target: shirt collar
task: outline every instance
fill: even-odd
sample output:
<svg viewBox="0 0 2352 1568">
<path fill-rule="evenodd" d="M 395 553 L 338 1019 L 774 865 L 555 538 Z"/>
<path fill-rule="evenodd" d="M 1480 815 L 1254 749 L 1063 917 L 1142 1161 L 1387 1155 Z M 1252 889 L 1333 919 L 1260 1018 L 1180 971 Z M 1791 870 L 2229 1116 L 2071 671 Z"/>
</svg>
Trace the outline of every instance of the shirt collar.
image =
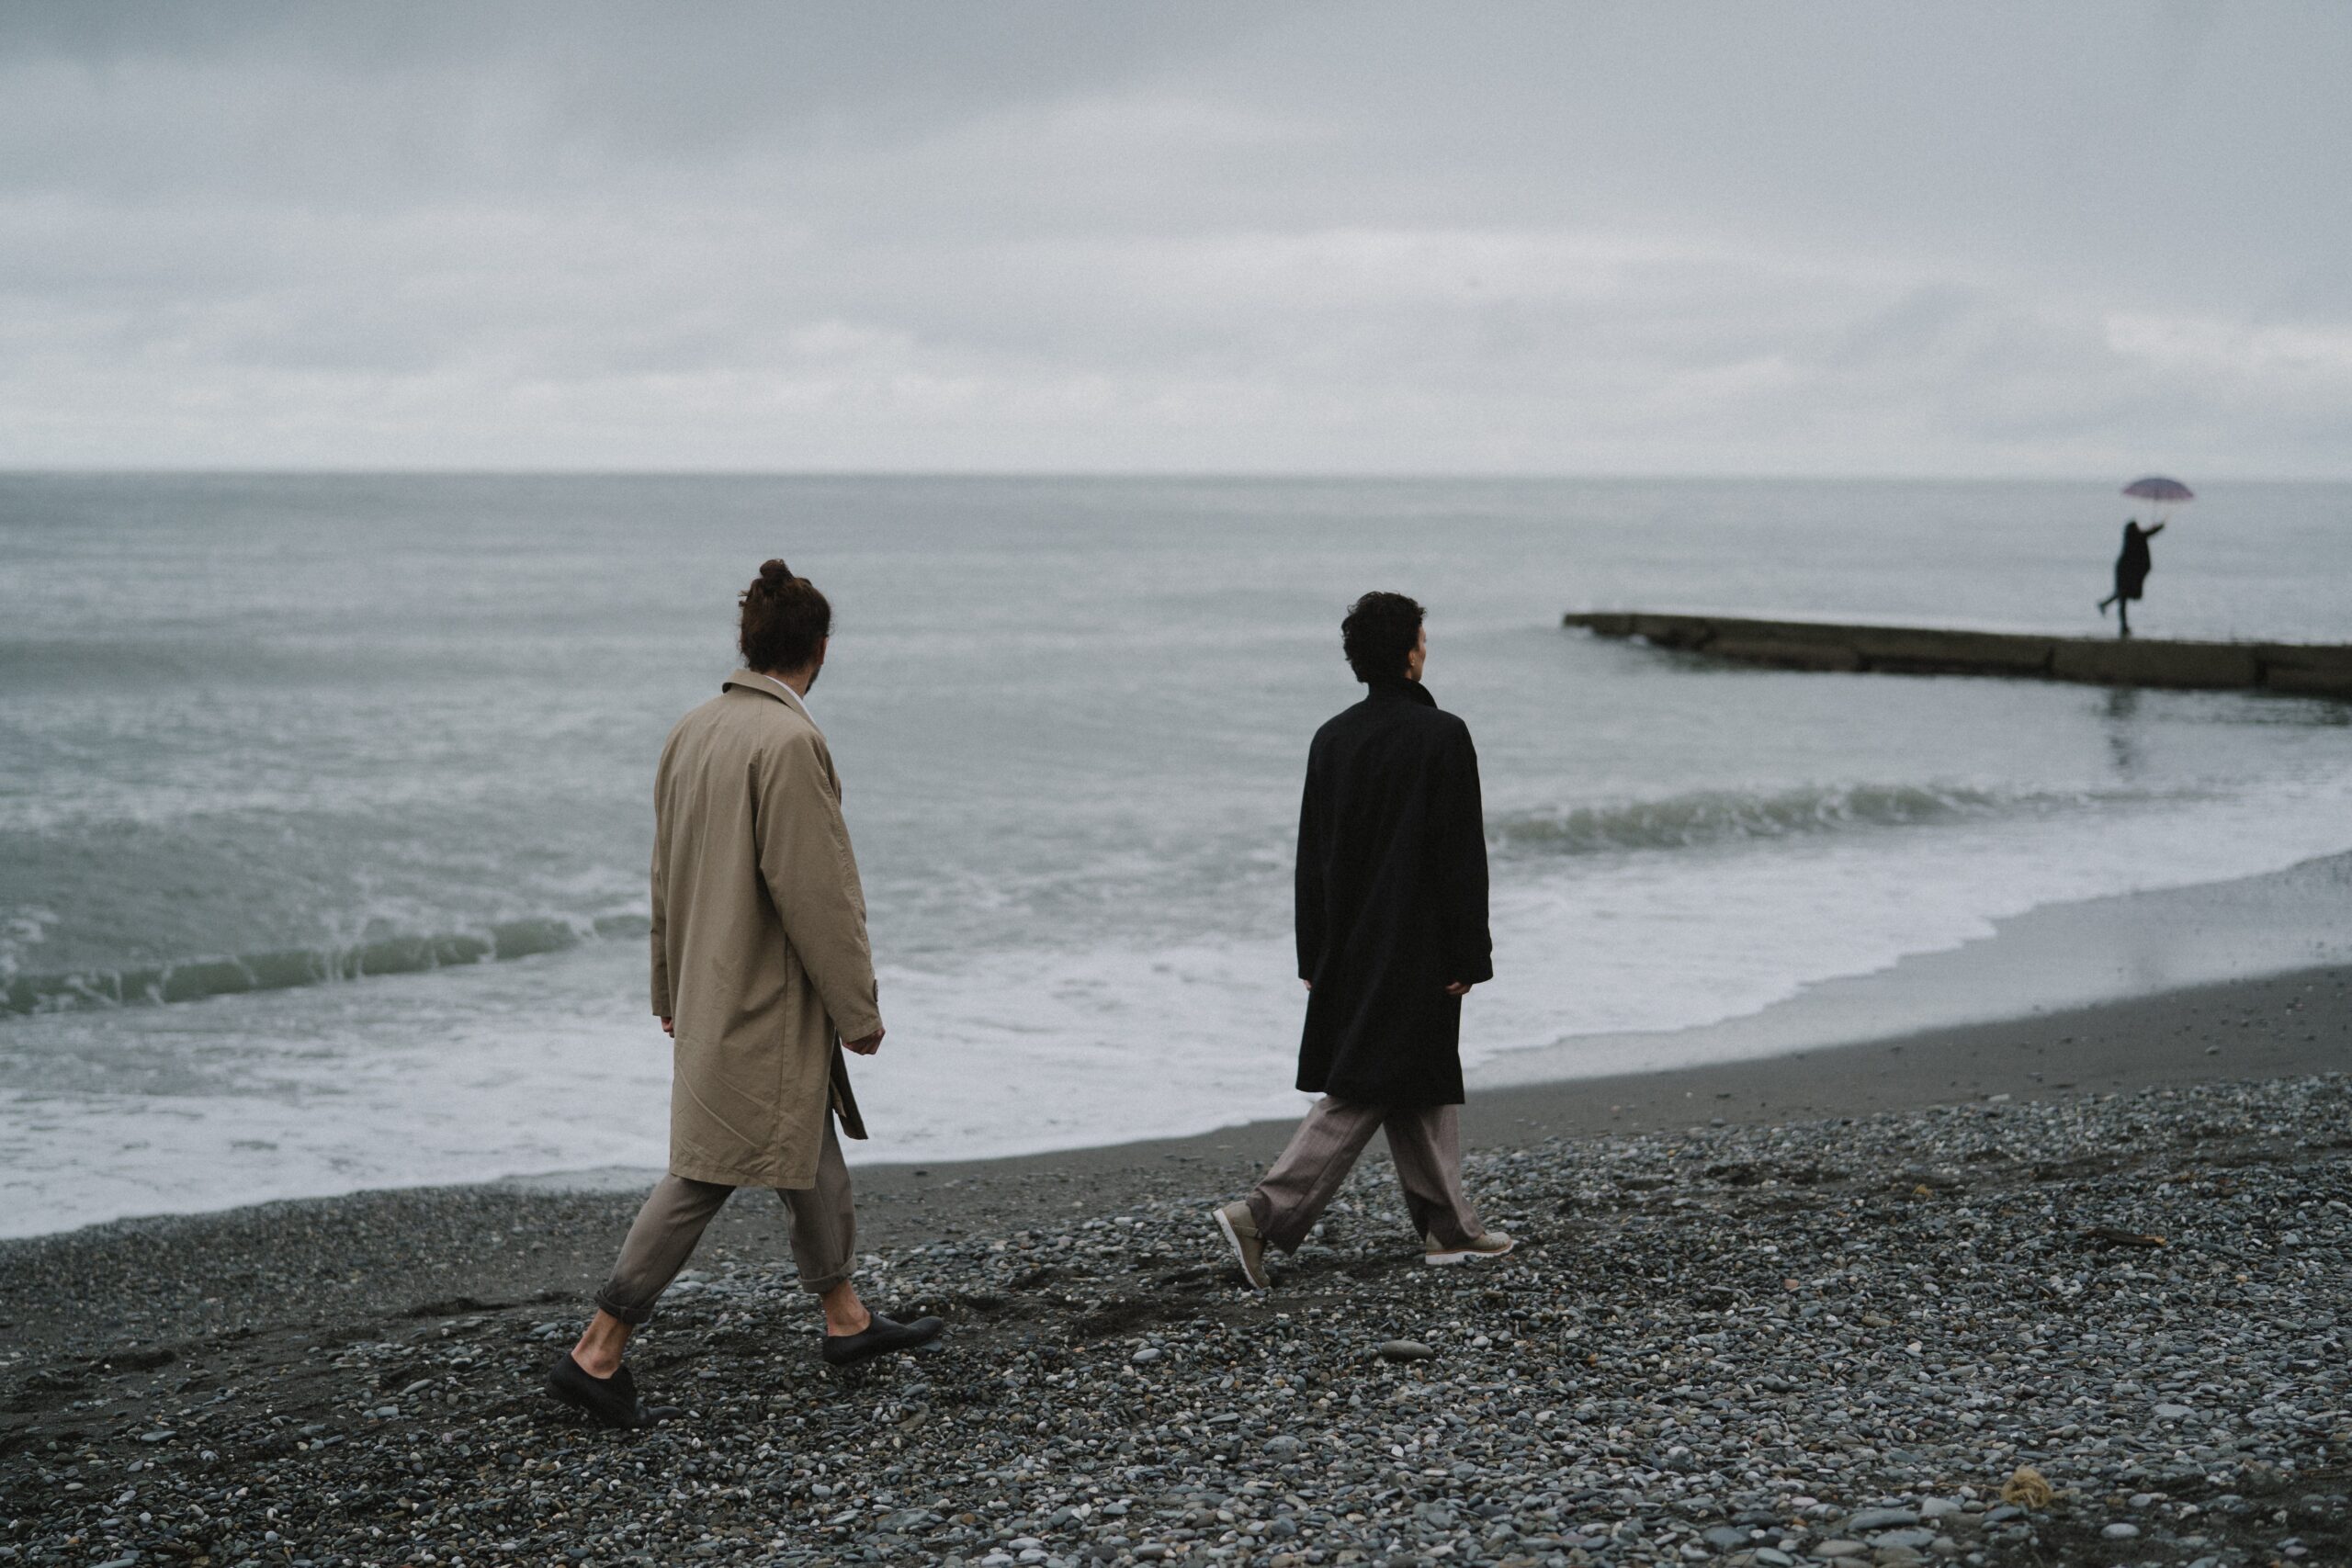
<svg viewBox="0 0 2352 1568">
<path fill-rule="evenodd" d="M 722 682 L 722 687 L 740 686 L 771 694 L 797 710 L 813 726 L 815 722 L 812 711 L 805 697 L 782 681 L 763 672 L 744 669 L 737 671 Z"/>
<path fill-rule="evenodd" d="M 792 688 L 785 682 L 772 676 L 761 674 L 759 678 L 778 691 L 790 702 L 797 705 L 801 712 L 813 722 L 813 712 L 809 705 L 806 694 Z"/>
</svg>

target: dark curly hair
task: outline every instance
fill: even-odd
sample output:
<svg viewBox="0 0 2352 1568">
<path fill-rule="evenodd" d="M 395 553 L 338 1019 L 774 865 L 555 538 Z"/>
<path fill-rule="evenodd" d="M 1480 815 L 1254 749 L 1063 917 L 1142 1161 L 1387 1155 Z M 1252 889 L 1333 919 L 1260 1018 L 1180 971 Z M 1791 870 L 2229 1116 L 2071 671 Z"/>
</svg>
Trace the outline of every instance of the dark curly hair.
<svg viewBox="0 0 2352 1568">
<path fill-rule="evenodd" d="M 759 575 L 740 596 L 741 615 L 739 639 L 746 669 L 774 674 L 803 669 L 815 658 L 820 644 L 830 636 L 831 613 L 828 600 L 808 579 L 795 576 L 783 559 L 764 561 Z"/>
<path fill-rule="evenodd" d="M 1357 679 L 1367 683 L 1404 679 L 1408 657 L 1416 645 L 1425 615 L 1424 607 L 1412 598 L 1393 592 L 1373 592 L 1361 596 L 1350 608 L 1341 625 L 1343 651 Z"/>
</svg>

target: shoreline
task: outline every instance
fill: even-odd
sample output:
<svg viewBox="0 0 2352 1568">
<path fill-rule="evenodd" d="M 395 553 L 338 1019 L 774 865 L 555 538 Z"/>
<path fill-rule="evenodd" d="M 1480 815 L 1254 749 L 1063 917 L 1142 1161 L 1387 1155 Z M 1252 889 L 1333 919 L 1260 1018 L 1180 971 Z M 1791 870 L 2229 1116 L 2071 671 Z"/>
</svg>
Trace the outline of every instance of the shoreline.
<svg viewBox="0 0 2352 1568">
<path fill-rule="evenodd" d="M 1765 1058 L 2092 1008 L 2234 981 L 2253 981 L 2352 962 L 2352 851 L 2245 876 L 2047 904 L 1992 920 L 1987 933 L 1951 947 L 1911 953 L 1877 971 L 1820 980 L 1754 1012 L 1677 1030 L 1580 1035 L 1488 1057 L 1471 1075 L 1473 1089 Z"/>
<path fill-rule="evenodd" d="M 1749 1057 L 1567 1079 L 1471 1086 L 1461 1117 L 1465 1153 L 1544 1141 L 1851 1119 L 1991 1099 L 2023 1101 L 2166 1089 L 2209 1081 L 2263 1080 L 2352 1069 L 2352 964 L 2181 987 L 2143 997 Z M 0 1332 L 53 1348 L 153 1335 L 167 1309 L 151 1303 L 109 1314 L 110 1292 L 53 1310 L 25 1288 L 27 1272 L 47 1273 L 62 1255 L 129 1259 L 264 1244 L 261 1238 L 353 1228 L 357 1241 L 397 1214 L 460 1210 L 484 1215 L 474 1234 L 448 1236 L 430 1251 L 387 1246 L 384 1256 L 318 1297 L 298 1292 L 280 1311 L 227 1314 L 230 1294 L 192 1286 L 167 1297 L 201 1322 L 283 1323 L 330 1304 L 349 1312 L 393 1269 L 409 1270 L 397 1311 L 437 1299 L 573 1292 L 584 1303 L 655 1173 L 617 1170 L 277 1200 L 224 1210 L 119 1218 L 62 1232 L 0 1239 Z M 1071 1204 L 1059 1195 L 1142 1181 L 1157 1196 L 1170 1195 L 1169 1175 L 1186 1172 L 1202 1207 L 1238 1194 L 1282 1148 L 1296 1121 L 1283 1117 L 1163 1138 L 978 1159 L 877 1162 L 853 1166 L 863 1247 L 920 1246 L 994 1227 L 1019 1230 Z M 769 1227 L 775 1212 L 752 1194 L 723 1210 L 704 1247 L 731 1258 Z M 254 1272 L 242 1265 L 213 1272 L 223 1292 Z M 532 1232 L 518 1256 L 504 1239 Z"/>
<path fill-rule="evenodd" d="M 1705 1024 L 1638 1032 L 1582 1034 L 1490 1054 L 1469 1066 L 1465 1131 L 1475 1134 L 1481 1100 L 1506 1090 L 1543 1108 L 1541 1125 L 1600 1130 L 1602 1122 L 1561 1117 L 1555 1107 L 1590 1098 L 1644 1100 L 1648 1079 L 1700 1068 L 1723 1069 L 1729 1086 L 1810 1077 L 1797 1063 L 1819 1051 L 1953 1035 L 2049 1014 L 2130 1005 L 2152 994 L 2191 993 L 2217 984 L 2273 980 L 2352 963 L 2352 850 L 2242 877 L 2044 905 L 1991 921 L 1987 932 L 1953 947 L 1909 954 L 1877 971 L 1815 981 L 1758 1010 Z M 117 1217 L 0 1238 L 0 1247 L 119 1224 L 201 1219 L 277 1203 L 322 1203 L 375 1193 L 481 1190 L 536 1193 L 642 1193 L 661 1174 L 657 1167 L 611 1166 L 434 1179 Z M 899 1168 L 980 1168 L 1002 1162 L 1069 1161 L 1114 1169 L 1122 1150 L 1152 1151 L 1245 1140 L 1269 1158 L 1281 1140 L 1239 1121 L 1129 1142 L 1085 1143 L 956 1157 L 848 1147 L 852 1169 L 860 1180 L 887 1179 Z M 1290 1071 L 1288 1053 L 1268 1053 L 1267 1069 L 1278 1081 Z M 1671 1092 L 1708 1100 L 1722 1090 L 1695 1084 Z"/>
<path fill-rule="evenodd" d="M 399 1190 L 148 1220 L 0 1243 L 0 1563 L 39 1568 L 177 1562 L 199 1568 L 654 1564 L 701 1558 L 772 1568 L 882 1561 L 1067 1568 L 1180 1562 L 1294 1568 L 1476 1562 L 1495 1568 L 1851 1568 L 1854 1562 L 2241 1564 L 2352 1555 L 2352 964 L 1773 1058 L 1475 1093 L 1464 1116 L 1465 1180 L 1486 1217 L 1521 1238 L 1510 1258 L 1462 1269 L 1422 1269 L 1377 1148 L 1266 1296 L 1246 1292 L 1206 1220 L 1287 1137 L 1288 1121 L 1090 1151 L 858 1171 L 860 1291 L 881 1310 L 946 1316 L 940 1351 L 838 1373 L 821 1364 L 775 1205 L 757 1193 L 728 1206 L 630 1355 L 647 1396 L 687 1406 L 679 1423 L 625 1435 L 571 1426 L 537 1391 L 546 1365 L 574 1335 L 640 1194 L 487 1187 Z M 2019 1465 L 2047 1476 L 2052 1495 L 2023 1508 L 2001 1494 Z M 1383 1356 L 1410 1339 L 1429 1359 Z"/>
<path fill-rule="evenodd" d="M 1289 1124 L 1079 1153 L 860 1173 L 860 1290 L 881 1310 L 946 1316 L 939 1351 L 839 1373 L 823 1367 L 772 1203 L 730 1203 L 630 1354 L 645 1392 L 686 1412 L 651 1432 L 600 1433 L 570 1424 L 537 1387 L 576 1329 L 639 1195 L 462 1189 L 395 1190 L 141 1222 L 0 1244 L 0 1562 L 35 1568 L 179 1562 L 198 1568 L 661 1564 L 692 1558 L 769 1568 L 876 1562 L 1068 1568 L 1178 1562 L 1292 1568 L 1456 1563 L 1498 1568 L 1729 1568 L 2339 1562 L 2352 1546 L 2352 965 L 1803 1055 L 1476 1096 L 1465 1119 L 1465 1180 L 1486 1217 L 1521 1238 L 1511 1257 L 1463 1269 L 1422 1269 L 1377 1150 L 1263 1297 L 1246 1291 L 1205 1222 L 1209 1201 L 1241 1190 Z M 2048 1478 L 2049 1493 L 2003 1496 L 2019 1466 Z"/>
</svg>

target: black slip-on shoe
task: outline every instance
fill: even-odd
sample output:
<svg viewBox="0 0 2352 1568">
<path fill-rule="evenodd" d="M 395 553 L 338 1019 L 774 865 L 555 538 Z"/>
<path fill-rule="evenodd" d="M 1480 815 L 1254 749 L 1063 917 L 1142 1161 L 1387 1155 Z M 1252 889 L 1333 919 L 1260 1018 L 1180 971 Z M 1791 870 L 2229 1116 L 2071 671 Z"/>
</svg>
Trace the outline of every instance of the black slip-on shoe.
<svg viewBox="0 0 2352 1568">
<path fill-rule="evenodd" d="M 825 1335 L 820 1354 L 829 1365 L 845 1366 L 886 1353 L 920 1348 L 937 1339 L 944 1331 L 944 1321 L 935 1316 L 925 1316 L 902 1325 L 876 1313 L 871 1313 L 868 1328 L 856 1334 L 844 1336 Z"/>
<path fill-rule="evenodd" d="M 625 1364 L 609 1378 L 599 1379 L 584 1371 L 568 1351 L 551 1368 L 545 1385 L 547 1393 L 554 1399 L 608 1427 L 627 1429 L 654 1425 L 681 1414 L 676 1406 L 648 1406 L 639 1398 L 630 1370 Z"/>
</svg>

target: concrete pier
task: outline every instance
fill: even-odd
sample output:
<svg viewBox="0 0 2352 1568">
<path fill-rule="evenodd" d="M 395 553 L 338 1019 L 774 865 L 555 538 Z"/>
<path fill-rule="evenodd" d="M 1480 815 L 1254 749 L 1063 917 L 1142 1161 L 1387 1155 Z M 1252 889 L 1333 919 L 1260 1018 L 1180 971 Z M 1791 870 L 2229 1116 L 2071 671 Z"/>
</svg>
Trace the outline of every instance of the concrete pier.
<svg viewBox="0 0 2352 1568">
<path fill-rule="evenodd" d="M 2352 646 L 2094 637 L 1639 612 L 1583 612 L 1566 615 L 1564 625 L 1614 637 L 1640 637 L 1655 646 L 1779 668 L 1824 671 L 2025 677 L 2104 684 L 2188 689 L 2256 689 L 2352 699 Z"/>
</svg>

